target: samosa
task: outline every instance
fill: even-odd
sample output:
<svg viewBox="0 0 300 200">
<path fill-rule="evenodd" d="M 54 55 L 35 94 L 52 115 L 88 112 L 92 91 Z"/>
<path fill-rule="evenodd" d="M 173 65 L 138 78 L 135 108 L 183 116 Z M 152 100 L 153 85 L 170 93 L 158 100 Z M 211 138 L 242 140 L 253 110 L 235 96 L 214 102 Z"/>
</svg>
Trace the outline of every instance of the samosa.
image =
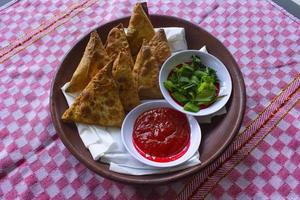
<svg viewBox="0 0 300 200">
<path fill-rule="evenodd" d="M 129 52 L 126 54 L 130 55 L 130 57 L 132 60 L 129 46 L 124 29 L 122 24 L 119 24 L 119 25 L 115 27 L 109 32 L 105 46 L 107 52 L 111 59 L 114 60 L 116 59 L 120 51 L 121 50 Z"/>
<path fill-rule="evenodd" d="M 133 78 L 132 71 L 133 66 L 134 64 L 132 60 L 131 55 L 129 55 L 127 51 L 121 50 L 119 54 L 114 62 L 113 67 L 113 76 L 119 87 L 120 97 L 122 103 L 125 110 L 129 111 L 139 104 L 140 100 L 139 102 L 138 89 L 136 83 Z"/>
<path fill-rule="evenodd" d="M 129 23 L 127 31 L 127 40 L 128 40 L 132 56 L 135 58 L 139 51 L 142 45 L 143 41 L 144 40 L 145 40 L 149 42 L 155 34 L 155 32 L 152 24 L 147 15 L 144 11 L 142 6 L 141 3 L 137 3 L 134 7 Z"/>
<path fill-rule="evenodd" d="M 79 64 L 72 77 L 68 87 L 65 92 L 70 92 L 70 93 L 82 91 L 87 85 L 95 74 L 107 64 L 110 60 L 110 59 L 107 53 L 97 32 L 93 31 L 94 32 L 91 32 L 89 41 L 86 47 L 82 58 Z"/>
<path fill-rule="evenodd" d="M 159 88 L 158 81 L 158 76 L 160 68 L 160 66 L 157 60 L 153 54 L 149 45 L 145 40 L 137 56 L 135 64 L 133 70 L 133 76 L 135 81 L 138 86 L 138 92 L 140 99 L 157 99 L 162 98 L 162 95 Z"/>
<path fill-rule="evenodd" d="M 117 85 L 114 80 L 112 76 L 112 70 L 113 62 L 111 61 L 102 69 L 96 74 L 84 90 L 80 94 L 75 100 L 73 104 L 66 110 L 62 117 L 63 121 L 70 121 L 82 123 L 98 125 L 105 126 L 111 126 L 120 127 L 125 116 L 125 112 L 120 99 L 119 92 Z"/>
<path fill-rule="evenodd" d="M 138 86 L 138 91 L 140 99 L 153 99 L 162 98 L 161 92 L 159 88 L 158 78 L 160 69 L 164 61 L 171 55 L 171 51 L 167 41 L 165 33 L 163 29 L 160 29 L 150 41 L 149 44 L 145 39 L 142 46 L 137 56 L 135 64 L 133 70 L 133 74 L 135 81 Z"/>
<path fill-rule="evenodd" d="M 167 40 L 165 32 L 163 29 L 159 29 L 155 34 L 153 38 L 150 40 L 149 45 L 155 57 L 156 57 L 159 64 L 160 65 L 162 65 L 167 58 L 171 56 L 171 50 Z"/>
</svg>

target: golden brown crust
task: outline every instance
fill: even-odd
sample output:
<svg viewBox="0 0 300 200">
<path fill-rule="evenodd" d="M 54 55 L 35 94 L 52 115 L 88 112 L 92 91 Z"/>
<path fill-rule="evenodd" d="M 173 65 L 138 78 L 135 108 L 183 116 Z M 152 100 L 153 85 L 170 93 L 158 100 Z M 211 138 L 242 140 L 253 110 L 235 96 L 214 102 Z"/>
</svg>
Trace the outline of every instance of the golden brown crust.
<svg viewBox="0 0 300 200">
<path fill-rule="evenodd" d="M 129 23 L 129 25 L 127 31 L 127 39 L 129 43 L 131 51 L 132 56 L 135 57 L 138 53 L 142 45 L 144 39 L 149 42 L 154 35 L 155 34 L 154 29 L 148 17 L 144 11 L 141 4 L 137 3 L 134 7 Z"/>
<path fill-rule="evenodd" d="M 133 64 L 132 59 L 130 55 L 128 55 L 128 52 L 123 50 L 119 54 L 114 62 L 113 67 L 113 76 L 119 87 L 120 98 L 124 108 L 127 111 L 129 111 L 139 104 L 140 100 L 139 102 L 138 89 L 136 84 L 134 81 L 132 73 Z"/>
<path fill-rule="evenodd" d="M 77 68 L 72 77 L 69 85 L 66 91 L 71 93 L 76 92 L 82 91 L 90 81 L 95 74 L 107 64 L 110 60 L 109 56 L 108 55 L 105 50 L 101 40 L 97 32 L 93 31 L 90 35 L 90 38 L 82 58 Z"/>
<path fill-rule="evenodd" d="M 109 62 L 106 66 L 97 73 L 86 87 L 75 100 L 73 104 L 66 110 L 62 117 L 62 121 L 70 121 L 82 123 L 99 125 L 104 126 L 111 126 L 120 127 L 125 116 L 124 110 L 122 104 L 120 100 L 118 88 L 115 82 L 112 77 L 112 62 Z"/>
<path fill-rule="evenodd" d="M 151 48 L 151 49 L 159 64 L 160 65 L 162 65 L 165 60 L 169 57 L 171 56 L 171 50 L 168 43 L 166 36 L 166 35 L 163 29 L 159 29 L 155 34 L 155 36 L 150 40 L 149 45 Z"/>
<path fill-rule="evenodd" d="M 151 50 L 151 48 L 145 40 L 140 50 L 135 63 L 133 70 L 133 76 L 135 81 L 138 86 L 138 90 L 140 98 L 143 99 L 151 99 L 162 98 L 162 95 L 159 88 L 158 81 L 158 76 L 160 68 L 160 66 L 153 54 Z"/>
<path fill-rule="evenodd" d="M 129 46 L 124 29 L 122 24 L 119 24 L 119 25 L 115 27 L 109 32 L 105 46 L 107 52 L 113 61 L 114 60 L 116 59 L 118 55 L 121 50 L 126 51 L 127 51 L 131 58 L 131 55 Z"/>
<path fill-rule="evenodd" d="M 142 46 L 137 56 L 133 71 L 133 74 L 136 84 L 137 82 L 139 95 L 141 99 L 155 99 L 163 97 L 160 90 L 159 85 L 158 79 L 159 73 L 161 66 L 166 59 L 171 55 L 171 51 L 167 41 L 165 33 L 163 29 L 160 29 L 150 41 L 149 44 L 145 39 Z"/>
</svg>

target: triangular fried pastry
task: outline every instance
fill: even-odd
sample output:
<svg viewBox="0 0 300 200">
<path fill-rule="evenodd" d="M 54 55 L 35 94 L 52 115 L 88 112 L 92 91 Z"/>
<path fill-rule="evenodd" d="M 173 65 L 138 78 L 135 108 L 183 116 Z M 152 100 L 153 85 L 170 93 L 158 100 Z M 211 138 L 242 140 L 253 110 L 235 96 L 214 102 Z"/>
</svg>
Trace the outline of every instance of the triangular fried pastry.
<svg viewBox="0 0 300 200">
<path fill-rule="evenodd" d="M 159 29 L 155 34 L 153 38 L 150 40 L 149 45 L 155 57 L 156 57 L 159 64 L 160 65 L 162 65 L 165 60 L 169 57 L 171 56 L 171 50 L 168 44 L 168 43 L 165 32 L 163 29 Z"/>
<path fill-rule="evenodd" d="M 142 45 L 144 38 L 146 41 L 150 41 L 153 36 L 154 36 L 155 32 L 150 20 L 144 11 L 142 7 L 141 3 L 137 3 L 134 7 L 129 23 L 129 25 L 127 31 L 127 39 L 129 43 L 131 51 L 132 56 L 135 57 L 138 53 Z"/>
<path fill-rule="evenodd" d="M 108 54 L 111 58 L 113 60 L 115 60 L 121 50 L 123 50 L 127 51 L 131 58 L 131 55 L 129 46 L 124 29 L 122 24 L 119 24 L 119 25 L 115 27 L 109 32 L 105 46 L 106 50 Z"/>
<path fill-rule="evenodd" d="M 112 71 L 114 79 L 117 83 L 119 87 L 120 98 L 122 103 L 125 110 L 125 111 L 129 111 L 139 104 L 138 88 L 133 78 L 132 69 L 134 64 L 132 60 L 131 55 L 129 55 L 127 51 L 121 50 L 119 54 L 114 62 L 113 67 L 113 71 Z"/>
<path fill-rule="evenodd" d="M 159 86 L 158 78 L 160 69 L 164 61 L 171 55 L 171 51 L 167 41 L 165 33 L 163 29 L 160 29 L 150 41 L 148 44 L 145 39 L 142 46 L 137 56 L 133 71 L 134 78 L 138 86 L 139 95 L 141 99 L 151 99 L 162 98 L 162 95 Z"/>
<path fill-rule="evenodd" d="M 162 95 L 159 88 L 158 80 L 158 76 L 160 68 L 160 66 L 155 56 L 154 56 L 148 43 L 144 40 L 144 42 L 137 56 L 133 71 L 134 80 L 138 86 L 138 91 L 140 99 L 153 99 L 162 98 Z"/>
<path fill-rule="evenodd" d="M 103 68 L 96 74 L 84 90 L 80 94 L 75 100 L 73 104 L 66 110 L 62 117 L 63 121 L 70 121 L 82 123 L 98 125 L 105 126 L 111 126 L 120 127 L 125 116 L 124 110 L 120 99 L 119 94 L 118 88 L 112 76 L 112 67 L 113 63 L 111 61 Z"/>
<path fill-rule="evenodd" d="M 111 60 L 105 50 L 101 40 L 97 32 L 93 31 L 94 32 L 91 32 L 89 41 L 86 47 L 82 58 L 77 68 L 72 77 L 69 85 L 66 91 L 71 93 L 76 92 L 82 91 L 87 85 L 95 74 L 102 68 Z"/>
</svg>

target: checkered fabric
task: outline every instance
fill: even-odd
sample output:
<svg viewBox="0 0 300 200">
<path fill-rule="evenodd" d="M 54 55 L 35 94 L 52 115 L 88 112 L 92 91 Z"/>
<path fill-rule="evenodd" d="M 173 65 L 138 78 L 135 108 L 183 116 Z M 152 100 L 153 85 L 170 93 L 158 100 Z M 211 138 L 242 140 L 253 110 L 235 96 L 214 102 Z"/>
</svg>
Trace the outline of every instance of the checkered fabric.
<svg viewBox="0 0 300 200">
<path fill-rule="evenodd" d="M 292 199 L 299 199 L 300 189 L 299 179 L 300 173 L 300 125 L 300 103 L 298 102 L 279 123 L 262 142 L 259 146 L 252 151 L 249 156 L 234 168 L 225 178 L 221 180 L 211 193 L 206 197 L 209 199 L 226 199 L 230 198 L 247 199 Z"/>
<path fill-rule="evenodd" d="M 31 30 L 38 28 L 42 24 L 46 23 L 46 21 L 50 21 L 55 18 L 55 16 L 59 15 L 64 12 L 68 10 L 68 7 L 70 7 L 74 4 L 80 1 L 76 0 L 58 1 L 54 2 L 50 0 L 44 1 L 22 1 L 9 7 L 1 12 L 0 13 L 1 17 L 0 26 L 0 36 L 1 34 L 0 43 L 0 47 L 3 48 L 10 45 L 12 43 L 17 39 L 24 37 L 26 34 L 30 34 Z"/>
<path fill-rule="evenodd" d="M 196 175 L 167 185 L 155 186 L 133 186 L 121 184 L 96 175 L 76 160 L 62 144 L 55 131 L 50 117 L 49 106 L 50 85 L 56 70 L 68 50 L 83 36 L 96 27 L 110 20 L 130 14 L 134 1 L 103 1 L 89 0 L 79 1 L 71 0 L 43 1 L 23 0 L 0 12 L 0 179 L 0 196 L 5 199 L 19 198 L 24 199 L 70 199 L 95 198 L 110 199 L 174 199 L 178 194 L 178 198 L 212 198 L 269 199 L 300 198 L 300 170 L 299 166 L 300 156 L 299 98 L 300 76 L 300 22 L 285 11 L 268 1 L 229 1 L 205 0 L 171 1 L 153 0 L 148 2 L 149 12 L 153 13 L 171 15 L 186 19 L 200 25 L 219 39 L 231 51 L 238 63 L 244 76 L 247 92 L 247 106 L 240 134 L 221 157 L 206 169 Z"/>
</svg>

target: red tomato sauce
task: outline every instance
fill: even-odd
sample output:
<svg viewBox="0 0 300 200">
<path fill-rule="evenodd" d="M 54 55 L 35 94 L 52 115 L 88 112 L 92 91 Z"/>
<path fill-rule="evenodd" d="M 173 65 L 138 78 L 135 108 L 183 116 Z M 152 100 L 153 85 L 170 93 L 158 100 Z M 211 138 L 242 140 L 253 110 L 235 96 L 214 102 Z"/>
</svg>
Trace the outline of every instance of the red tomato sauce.
<svg viewBox="0 0 300 200">
<path fill-rule="evenodd" d="M 185 114 L 170 108 L 162 107 L 164 108 L 155 108 L 147 111 L 143 113 L 136 119 L 133 130 L 133 142 L 135 147 L 140 154 L 147 159 L 152 160 L 158 162 L 169 162 L 175 160 L 179 158 L 186 153 L 190 144 L 190 127 L 187 119 Z"/>
</svg>

